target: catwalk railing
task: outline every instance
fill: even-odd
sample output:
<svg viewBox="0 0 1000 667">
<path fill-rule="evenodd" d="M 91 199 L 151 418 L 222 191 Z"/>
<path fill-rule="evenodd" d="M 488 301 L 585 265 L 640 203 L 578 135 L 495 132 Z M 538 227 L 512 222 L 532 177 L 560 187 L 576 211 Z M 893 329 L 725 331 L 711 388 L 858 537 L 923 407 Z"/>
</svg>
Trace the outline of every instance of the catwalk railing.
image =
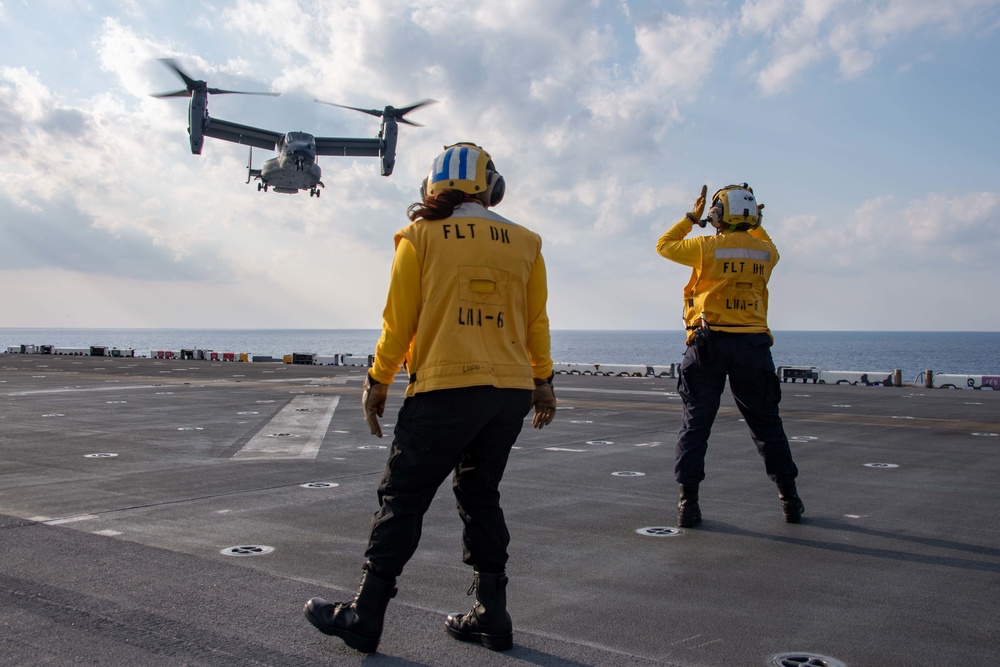
<svg viewBox="0 0 1000 667">
<path fill-rule="evenodd" d="M 782 382 L 847 385 L 881 387 L 922 386 L 926 388 L 977 389 L 1000 389 L 1000 376 L 939 373 L 929 370 L 921 372 L 912 383 L 903 383 L 901 369 L 866 371 L 836 371 L 820 370 L 813 366 L 779 366 L 775 371 Z M 369 367 L 373 364 L 374 354 L 358 355 L 347 353 L 328 355 L 300 352 L 283 355 L 279 358 L 252 354 L 245 352 L 220 352 L 195 348 L 186 348 L 178 350 L 151 350 L 148 356 L 154 359 L 169 360 L 173 359 L 233 362 L 282 362 L 288 364 Z M 681 365 L 613 364 L 570 362 L 553 363 L 553 371 L 558 374 L 600 376 L 677 378 Z M 135 357 L 135 349 L 96 345 L 87 347 L 63 347 L 51 345 L 22 344 L 6 347 L 7 354 L 33 354 L 70 356 Z"/>
</svg>

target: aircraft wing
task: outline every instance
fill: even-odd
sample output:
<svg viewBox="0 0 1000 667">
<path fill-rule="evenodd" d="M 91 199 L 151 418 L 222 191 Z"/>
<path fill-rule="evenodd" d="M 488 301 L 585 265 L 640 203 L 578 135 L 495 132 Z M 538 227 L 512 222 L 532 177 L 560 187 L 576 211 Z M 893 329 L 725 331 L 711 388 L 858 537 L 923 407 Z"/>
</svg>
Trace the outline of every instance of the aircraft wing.
<svg viewBox="0 0 1000 667">
<path fill-rule="evenodd" d="M 284 134 L 250 126 L 246 126 L 212 117 L 206 119 L 207 123 L 202 134 L 207 136 L 236 143 L 267 149 L 274 150 L 278 141 Z"/>
<path fill-rule="evenodd" d="M 379 157 L 381 153 L 382 141 L 377 138 L 353 138 L 319 137 L 315 138 L 317 155 L 357 157 Z"/>
</svg>

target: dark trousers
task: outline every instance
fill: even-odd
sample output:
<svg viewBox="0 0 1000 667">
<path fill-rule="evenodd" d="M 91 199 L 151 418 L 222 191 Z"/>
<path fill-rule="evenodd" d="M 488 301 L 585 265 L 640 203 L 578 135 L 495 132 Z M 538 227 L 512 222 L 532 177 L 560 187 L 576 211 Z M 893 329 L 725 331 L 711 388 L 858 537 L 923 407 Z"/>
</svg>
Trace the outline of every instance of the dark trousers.
<svg viewBox="0 0 1000 667">
<path fill-rule="evenodd" d="M 416 549 L 421 535 L 423 517 L 442 482 L 453 472 L 453 488 L 463 526 L 463 561 L 483 572 L 502 572 L 508 557 L 506 549 L 510 538 L 499 503 L 500 495 L 498 490 L 512 446 L 516 441 L 531 405 L 532 391 L 477 386 L 427 392 L 406 398 L 398 416 L 389 458 L 378 491 L 380 507 L 374 517 L 366 558 L 378 576 L 389 580 L 399 576 Z"/>
<path fill-rule="evenodd" d="M 676 448 L 675 478 L 679 484 L 698 484 L 705 478 L 704 465 L 710 432 L 719 407 L 727 376 L 737 405 L 747 424 L 770 479 L 780 485 L 794 481 L 798 473 L 778 411 L 780 387 L 770 350 L 771 339 L 767 334 L 733 334 L 711 332 L 711 353 L 707 363 L 700 363 L 695 345 L 688 346 L 680 370 L 678 390 L 683 400 L 684 412 Z"/>
</svg>

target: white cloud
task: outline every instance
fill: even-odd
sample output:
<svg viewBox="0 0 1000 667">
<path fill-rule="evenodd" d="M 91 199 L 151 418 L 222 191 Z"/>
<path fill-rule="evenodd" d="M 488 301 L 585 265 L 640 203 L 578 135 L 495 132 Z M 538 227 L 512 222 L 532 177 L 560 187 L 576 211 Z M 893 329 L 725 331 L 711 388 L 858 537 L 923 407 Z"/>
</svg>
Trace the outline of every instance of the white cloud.
<svg viewBox="0 0 1000 667">
<path fill-rule="evenodd" d="M 932 193 L 920 199 L 901 201 L 896 197 L 884 196 L 864 202 L 848 220 L 839 221 L 813 214 L 797 216 L 780 221 L 779 250 L 784 261 L 821 273 L 837 274 L 846 271 L 863 272 L 875 264 L 893 272 L 921 272 L 933 267 L 933 271 L 957 274 L 988 265 L 1000 251 L 1000 244 L 993 223 L 1000 213 L 1000 192 L 980 192 L 955 195 Z"/>
<path fill-rule="evenodd" d="M 374 304 L 365 301 L 363 292 L 341 288 L 330 289 L 322 299 L 315 290 L 303 289 L 302 285 L 276 285 L 254 280 L 239 283 L 198 280 L 144 280 L 61 269 L 53 270 L 20 270 L 0 269 L 0 281 L 19 287 L 5 302 L 5 321 L 38 327 L 176 328 L 191 324 L 203 328 L 357 328 L 359 324 L 353 313 L 372 309 Z"/>
<path fill-rule="evenodd" d="M 743 31 L 769 33 L 773 27 L 780 24 L 780 19 L 789 13 L 795 4 L 795 0 L 749 0 L 744 2 L 740 10 L 739 28 Z"/>
<path fill-rule="evenodd" d="M 762 65 L 757 77 L 760 90 L 767 95 L 788 91 L 798 81 L 806 70 L 829 57 L 837 59 L 840 73 L 845 79 L 855 78 L 866 72 L 879 60 L 881 52 L 889 45 L 918 32 L 927 33 L 930 39 L 951 37 L 963 31 L 980 29 L 995 30 L 997 26 L 996 9 L 1000 4 L 997 0 L 964 0 L 944 3 L 937 0 L 885 0 L 875 3 L 845 3 L 838 0 L 811 0 L 801 3 L 784 0 L 748 0 L 742 5 L 739 23 L 741 34 L 754 43 L 754 49 L 765 49 L 770 60 Z M 756 42 L 763 37 L 763 44 Z"/>
<path fill-rule="evenodd" d="M 787 50 L 773 59 L 757 76 L 758 85 L 764 94 L 773 94 L 788 89 L 796 81 L 802 72 L 822 58 L 822 54 L 819 48 L 814 45 L 805 45 L 794 51 Z"/>
<path fill-rule="evenodd" d="M 2 67 L 0 71 L 0 78 L 5 84 L 0 90 L 3 96 L 5 106 L 9 109 L 17 108 L 18 114 L 6 114 L 6 122 L 20 124 L 22 117 L 24 122 L 33 122 L 39 120 L 51 104 L 52 94 L 41 82 L 24 68 Z"/>
<path fill-rule="evenodd" d="M 689 99 L 698 93 L 712 70 L 716 53 L 725 45 L 730 28 L 727 22 L 720 22 L 711 17 L 682 17 L 668 14 L 657 25 L 636 27 L 636 43 L 640 51 L 638 66 L 661 94 L 675 95 L 679 94 Z"/>
<path fill-rule="evenodd" d="M 36 280 L 38 297 L 59 300 L 58 281 L 71 282 L 66 294 L 116 286 L 131 298 L 163 299 L 174 293 L 204 293 L 225 301 L 217 313 L 200 300 L 165 308 L 177 324 L 254 324 L 244 309 L 287 326 L 378 326 L 394 233 L 402 224 L 429 162 L 445 143 L 471 139 L 489 148 L 508 183 L 508 196 L 498 212 L 542 232 L 550 271 L 553 320 L 560 327 L 624 326 L 674 327 L 686 271 L 655 255 L 655 241 L 688 207 L 702 181 L 717 185 L 737 170 L 756 183 L 765 182 L 787 209 L 772 218 L 785 269 L 826 279 L 935 257 L 955 268 L 997 250 L 983 223 L 996 215 L 996 196 L 981 185 L 924 187 L 915 200 L 901 180 L 882 188 L 893 196 L 862 202 L 868 194 L 847 193 L 819 213 L 789 192 L 802 177 L 789 164 L 823 168 L 794 156 L 783 165 L 769 142 L 788 133 L 781 120 L 803 121 L 794 100 L 767 96 L 810 86 L 836 68 L 844 79 L 867 73 L 908 36 L 946 35 L 994 12 L 997 1 L 962 0 L 940 9 L 931 3 L 752 0 L 727 13 L 725 3 L 650 3 L 506 0 L 458 6 L 446 0 L 308 3 L 291 0 L 236 0 L 194 10 L 178 23 L 133 1 L 86 11 L 95 28 L 80 27 L 75 59 L 60 66 L 100 83 L 101 94 L 83 97 L 59 75 L 29 66 L 0 68 L 0 147 L 20 160 L 0 162 L 0 203 L 10 210 L 0 225 L 8 242 L 0 255 L 7 278 Z M 321 199 L 261 193 L 245 183 L 247 148 L 209 139 L 201 156 L 190 155 L 186 134 L 186 99 L 152 99 L 148 94 L 182 87 L 155 58 L 172 55 L 195 78 L 229 89 L 282 91 L 280 99 L 213 95 L 212 116 L 278 131 L 297 129 L 330 136 L 375 136 L 378 119 L 311 103 L 313 97 L 366 108 L 408 104 L 429 96 L 441 101 L 410 116 L 425 128 L 401 127 L 396 170 L 391 179 L 379 176 L 375 159 L 320 158 L 326 188 Z M 154 322 L 156 309 L 137 303 L 130 323 L 126 306 L 107 298 L 97 310 L 124 325 Z M 722 100 L 733 94 L 752 97 L 755 80 L 766 117 L 751 118 Z M 718 160 L 723 139 L 741 146 Z M 866 164 L 850 164 L 849 168 L 878 175 Z M 271 154 L 254 150 L 256 167 Z"/>
</svg>

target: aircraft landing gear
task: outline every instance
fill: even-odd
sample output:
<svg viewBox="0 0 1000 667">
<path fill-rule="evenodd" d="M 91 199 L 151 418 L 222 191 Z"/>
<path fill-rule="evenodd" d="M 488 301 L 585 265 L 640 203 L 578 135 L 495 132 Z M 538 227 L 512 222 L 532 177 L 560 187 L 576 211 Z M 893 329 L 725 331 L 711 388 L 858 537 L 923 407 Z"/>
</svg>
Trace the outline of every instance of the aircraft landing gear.
<svg viewBox="0 0 1000 667">
<path fill-rule="evenodd" d="M 320 197 L 321 191 L 314 187 L 310 191 L 310 197 L 314 196 L 318 198 Z"/>
<path fill-rule="evenodd" d="M 266 183 L 258 183 L 258 191 L 264 190 L 262 191 L 267 192 L 269 187 Z"/>
</svg>

